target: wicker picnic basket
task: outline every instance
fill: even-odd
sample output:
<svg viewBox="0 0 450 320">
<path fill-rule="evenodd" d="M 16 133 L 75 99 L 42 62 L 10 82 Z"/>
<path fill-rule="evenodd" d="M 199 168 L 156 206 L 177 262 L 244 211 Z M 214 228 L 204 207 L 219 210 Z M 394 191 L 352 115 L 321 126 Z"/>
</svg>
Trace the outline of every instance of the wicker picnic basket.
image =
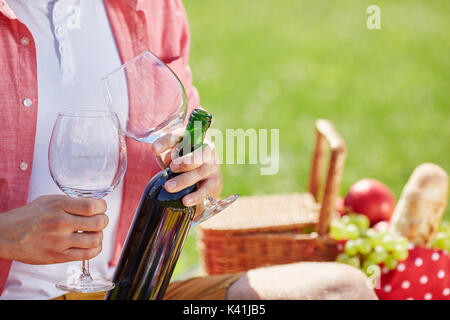
<svg viewBox="0 0 450 320">
<path fill-rule="evenodd" d="M 222 213 L 199 225 L 198 230 L 198 246 L 202 257 L 203 267 L 206 273 L 211 275 L 241 272 L 254 268 L 277 264 L 283 264 L 301 261 L 333 261 L 337 254 L 336 242 L 328 236 L 329 224 L 335 213 L 335 204 L 337 199 L 347 152 L 346 144 L 329 121 L 320 119 L 315 123 L 316 135 L 316 140 L 309 180 L 309 192 L 305 193 L 282 194 L 242 197 Z M 327 145 L 330 150 L 330 160 L 321 203 L 319 200 L 319 188 L 323 172 L 322 167 L 327 151 Z"/>
</svg>

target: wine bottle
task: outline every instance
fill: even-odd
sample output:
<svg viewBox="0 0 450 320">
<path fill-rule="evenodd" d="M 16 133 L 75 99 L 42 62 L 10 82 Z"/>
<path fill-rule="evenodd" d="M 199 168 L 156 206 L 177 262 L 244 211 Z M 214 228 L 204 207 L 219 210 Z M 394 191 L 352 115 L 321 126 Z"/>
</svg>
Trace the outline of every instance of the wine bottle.
<svg viewBox="0 0 450 320">
<path fill-rule="evenodd" d="M 110 300 L 158 300 L 163 298 L 190 227 L 197 207 L 187 207 L 183 205 L 182 199 L 185 195 L 196 191 L 196 184 L 176 193 L 168 193 L 164 187 L 165 182 L 177 175 L 168 168 L 153 176 L 145 188 L 126 239 L 113 279 L 115 287 L 108 292 L 105 299 Z M 212 115 L 202 109 L 194 109 L 190 116 L 183 138 L 179 145 L 183 146 L 177 155 L 181 156 L 202 147 L 205 134 L 211 123 Z"/>
</svg>

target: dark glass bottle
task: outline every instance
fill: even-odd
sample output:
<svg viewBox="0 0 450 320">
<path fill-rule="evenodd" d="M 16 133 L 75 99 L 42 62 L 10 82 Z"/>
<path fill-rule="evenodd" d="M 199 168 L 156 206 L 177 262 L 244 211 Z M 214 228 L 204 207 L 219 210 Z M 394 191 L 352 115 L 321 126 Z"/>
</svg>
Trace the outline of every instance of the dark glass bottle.
<svg viewBox="0 0 450 320">
<path fill-rule="evenodd" d="M 105 299 L 110 300 L 122 300 L 126 299 L 139 300 L 157 300 L 162 299 L 167 287 L 189 230 L 197 207 L 187 207 L 183 205 L 182 199 L 185 195 L 195 191 L 195 185 L 175 193 L 168 193 L 164 187 L 165 182 L 178 174 L 166 169 L 153 176 L 145 188 L 132 223 L 113 278 L 116 287 L 108 292 Z M 212 115 L 202 109 L 195 109 L 190 116 L 181 145 L 184 147 L 179 150 L 180 157 L 202 146 L 205 134 L 211 123 Z"/>
</svg>

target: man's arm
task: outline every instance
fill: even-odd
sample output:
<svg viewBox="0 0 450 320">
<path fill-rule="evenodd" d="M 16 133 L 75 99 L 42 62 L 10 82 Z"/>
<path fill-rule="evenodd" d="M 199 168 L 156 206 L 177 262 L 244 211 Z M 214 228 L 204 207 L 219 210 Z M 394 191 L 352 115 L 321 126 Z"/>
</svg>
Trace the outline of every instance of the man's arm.
<svg viewBox="0 0 450 320">
<path fill-rule="evenodd" d="M 106 210 L 106 202 L 102 200 L 83 198 L 73 198 L 62 195 L 50 195 L 40 197 L 23 207 L 17 208 L 7 212 L 1 213 L 0 226 L 0 258 L 19 261 L 30 264 L 49 264 L 91 259 L 101 253 L 103 235 L 102 231 L 108 223 L 108 217 L 104 214 Z M 83 234 L 77 231 L 84 231 Z"/>
</svg>

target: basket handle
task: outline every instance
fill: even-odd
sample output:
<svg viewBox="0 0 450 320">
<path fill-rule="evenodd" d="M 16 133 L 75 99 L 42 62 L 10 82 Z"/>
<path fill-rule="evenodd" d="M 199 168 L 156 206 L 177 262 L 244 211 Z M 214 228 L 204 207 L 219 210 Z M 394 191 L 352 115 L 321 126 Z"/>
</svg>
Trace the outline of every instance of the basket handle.
<svg viewBox="0 0 450 320">
<path fill-rule="evenodd" d="M 343 173 L 347 152 L 347 147 L 345 142 L 338 133 L 330 121 L 322 119 L 318 119 L 315 124 L 316 136 L 315 149 L 313 154 L 312 165 L 310 175 L 309 188 L 309 192 L 313 195 L 317 202 L 319 202 L 318 193 L 322 177 L 324 157 L 328 146 L 331 150 L 328 172 L 323 193 L 317 231 L 320 235 L 324 235 L 328 233 L 330 223 L 334 213 L 335 205 L 338 195 Z"/>
</svg>

